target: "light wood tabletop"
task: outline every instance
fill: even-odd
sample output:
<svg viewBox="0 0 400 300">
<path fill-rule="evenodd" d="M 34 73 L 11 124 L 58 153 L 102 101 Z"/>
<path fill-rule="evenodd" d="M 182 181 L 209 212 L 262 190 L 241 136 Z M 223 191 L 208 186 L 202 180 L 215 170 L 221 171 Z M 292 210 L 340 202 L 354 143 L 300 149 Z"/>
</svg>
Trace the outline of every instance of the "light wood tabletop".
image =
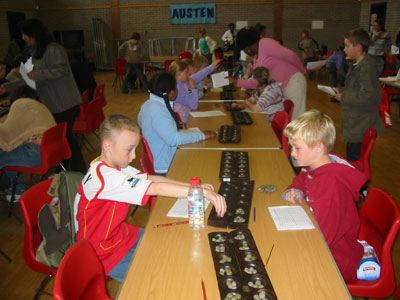
<svg viewBox="0 0 400 300">
<path fill-rule="evenodd" d="M 250 176 L 255 182 L 249 226 L 261 256 L 264 262 L 272 243 L 274 248 L 266 268 L 274 289 L 279 300 L 308 299 L 351 299 L 347 289 L 319 229 L 292 231 L 277 231 L 268 211 L 268 206 L 289 205 L 282 198 L 282 193 L 292 180 L 294 174 L 283 151 L 259 150 L 248 150 L 250 165 Z M 218 284 L 207 233 L 226 230 L 209 226 L 199 231 L 192 231 L 187 224 L 157 228 L 153 228 L 153 225 L 185 220 L 180 218 L 170 218 L 165 216 L 177 199 L 159 197 L 155 206 L 131 264 L 125 280 L 120 289 L 118 299 L 180 299 L 203 300 L 201 281 L 204 281 L 207 299 L 214 300 L 220 299 Z M 178 150 L 168 174 L 168 177 L 188 182 L 191 176 L 198 176 L 205 182 L 214 184 L 215 189 L 219 188 L 219 170 L 221 151 Z M 257 188 L 263 184 L 273 184 L 278 188 L 277 192 L 268 195 L 258 192 Z M 305 205 L 303 206 L 315 224 L 315 220 Z M 253 207 L 256 207 L 256 221 L 253 220 Z M 211 209 L 209 205 L 206 215 L 207 219 Z"/>
<path fill-rule="evenodd" d="M 395 87 L 400 88 L 400 80 L 395 80 L 385 77 L 380 77 L 379 79 L 382 83 Z"/>
<path fill-rule="evenodd" d="M 249 113 L 254 123 L 250 125 L 241 125 L 241 141 L 238 143 L 220 143 L 217 138 L 202 141 L 195 143 L 180 145 L 179 148 L 184 149 L 213 150 L 222 150 L 227 149 L 236 150 L 259 149 L 280 149 L 281 145 L 274 132 L 269 122 L 264 114 Z M 219 110 L 225 113 L 225 116 L 195 118 L 190 116 L 186 126 L 189 128 L 196 127 L 202 130 L 210 130 L 215 131 L 219 130 L 222 125 L 234 125 L 231 115 L 231 112 L 226 111 L 223 103 L 215 102 L 200 102 L 197 111 L 208 111 Z"/>
</svg>

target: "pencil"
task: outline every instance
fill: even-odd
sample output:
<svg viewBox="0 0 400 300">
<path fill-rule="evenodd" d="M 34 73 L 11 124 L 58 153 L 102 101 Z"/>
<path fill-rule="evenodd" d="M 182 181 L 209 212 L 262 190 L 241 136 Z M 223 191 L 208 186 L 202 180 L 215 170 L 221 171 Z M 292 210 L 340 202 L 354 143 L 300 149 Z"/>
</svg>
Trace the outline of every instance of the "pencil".
<svg viewBox="0 0 400 300">
<path fill-rule="evenodd" d="M 201 283 L 202 285 L 203 296 L 204 300 L 207 300 L 206 292 L 205 287 L 203 279 Z"/>
<path fill-rule="evenodd" d="M 255 223 L 256 221 L 256 207 L 254 207 L 253 210 L 253 219 Z"/>
<path fill-rule="evenodd" d="M 190 222 L 188 221 L 183 221 L 179 222 L 175 222 L 162 224 L 154 225 L 153 228 L 157 228 L 169 226 L 179 225 L 183 224 L 187 224 Z"/>
<path fill-rule="evenodd" d="M 272 245 L 267 256 L 266 261 L 264 266 L 267 266 L 269 260 L 273 249 L 274 248 L 274 244 L 272 244 Z"/>
</svg>

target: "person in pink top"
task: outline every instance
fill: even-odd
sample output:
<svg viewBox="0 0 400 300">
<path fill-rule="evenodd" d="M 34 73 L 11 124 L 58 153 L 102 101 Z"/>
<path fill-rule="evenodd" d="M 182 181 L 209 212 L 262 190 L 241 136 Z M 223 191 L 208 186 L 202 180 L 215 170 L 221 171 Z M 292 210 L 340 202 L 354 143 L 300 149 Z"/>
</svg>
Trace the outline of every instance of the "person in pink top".
<svg viewBox="0 0 400 300">
<path fill-rule="evenodd" d="M 267 38 L 260 39 L 258 31 L 254 28 L 248 29 L 244 28 L 239 31 L 236 42 L 238 48 L 245 51 L 245 53 L 253 58 L 253 69 L 262 66 L 270 70 L 270 74 L 275 81 L 282 84 L 284 98 L 292 100 L 295 105 L 292 119 L 294 119 L 306 110 L 306 88 L 307 88 L 305 76 L 306 70 L 297 54 L 291 50 L 283 46 L 273 39 Z M 246 80 L 229 77 L 230 83 L 234 83 L 241 88 L 256 89 L 257 83 L 255 79 Z"/>
</svg>

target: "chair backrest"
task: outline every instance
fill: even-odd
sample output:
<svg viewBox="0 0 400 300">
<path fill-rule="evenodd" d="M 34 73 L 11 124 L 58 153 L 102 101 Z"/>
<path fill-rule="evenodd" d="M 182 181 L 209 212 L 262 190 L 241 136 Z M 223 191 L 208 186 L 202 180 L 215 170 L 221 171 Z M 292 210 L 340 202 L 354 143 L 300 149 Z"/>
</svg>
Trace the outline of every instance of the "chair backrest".
<svg viewBox="0 0 400 300">
<path fill-rule="evenodd" d="M 71 158 L 71 152 L 66 136 L 67 123 L 63 122 L 54 126 L 46 131 L 45 132 L 42 138 L 41 145 L 41 161 L 42 159 L 41 168 L 44 172 L 43 174 L 47 173 L 48 170 L 60 164 L 63 160 Z"/>
<path fill-rule="evenodd" d="M 80 114 L 79 116 L 75 118 L 75 120 L 80 121 L 86 120 L 85 119 L 86 114 L 86 110 L 89 100 L 89 93 L 90 93 L 89 89 L 87 89 L 81 94 L 81 98 L 82 102 L 80 105 Z"/>
<path fill-rule="evenodd" d="M 151 175 L 155 175 L 154 167 L 154 163 L 153 156 L 151 152 L 150 148 L 146 139 L 145 139 L 142 134 L 141 138 L 143 146 L 143 149 L 141 154 L 140 163 L 143 170 L 145 172 Z"/>
<path fill-rule="evenodd" d="M 169 68 L 171 64 L 174 60 L 166 60 L 164 63 L 164 69 L 167 73 L 169 70 Z"/>
<path fill-rule="evenodd" d="M 93 95 L 93 99 L 100 99 L 101 104 L 102 106 L 106 106 L 107 104 L 107 100 L 106 102 L 104 91 L 105 85 L 104 83 L 100 85 L 99 85 L 96 87 Z"/>
<path fill-rule="evenodd" d="M 372 149 L 377 137 L 377 132 L 375 128 L 373 127 L 369 127 L 366 132 L 362 141 L 360 163 L 361 161 L 362 170 L 365 174 L 371 178 L 370 169 L 370 164 L 369 162 L 370 156 Z"/>
<path fill-rule="evenodd" d="M 360 209 L 360 215 L 361 225 L 358 239 L 367 241 L 374 248 L 381 265 L 381 270 L 380 279 L 373 281 L 361 281 L 357 280 L 346 283 L 349 289 L 351 294 L 357 296 L 362 296 L 374 298 L 385 298 L 392 294 L 396 286 L 395 277 L 393 267 L 391 252 L 392 247 L 400 227 L 400 209 L 395 200 L 387 193 L 379 188 L 373 187 L 370 190 Z"/>
<path fill-rule="evenodd" d="M 55 279 L 53 291 L 53 295 L 56 300 L 94 299 L 113 299 L 108 296 L 106 285 L 104 269 L 102 264 L 89 241 L 85 240 L 79 240 L 69 249 L 61 261 Z"/>
<path fill-rule="evenodd" d="M 87 126 L 86 128 L 87 134 L 99 128 L 102 122 L 104 121 L 105 117 L 102 108 L 101 100 L 96 98 L 95 99 L 91 101 L 88 105 L 87 110 Z"/>
<path fill-rule="evenodd" d="M 140 163 L 143 170 L 145 172 L 151 175 L 155 175 L 154 165 L 154 161 L 152 153 L 147 141 L 142 135 L 141 137 L 143 145 L 143 149 L 141 154 Z M 149 200 L 149 208 L 150 212 L 151 212 L 155 204 L 156 198 L 158 197 L 154 196 L 151 196 Z"/>
<path fill-rule="evenodd" d="M 289 121 L 288 114 L 284 111 L 277 111 L 275 114 L 273 119 L 271 125 L 275 133 L 281 144 L 282 144 L 283 134 L 284 129 L 288 123 Z"/>
<path fill-rule="evenodd" d="M 116 58 L 115 61 L 115 74 L 118 75 L 122 76 L 125 75 L 126 69 L 126 60 L 123 58 Z"/>
<path fill-rule="evenodd" d="M 40 232 L 38 226 L 38 215 L 42 206 L 51 202 L 52 198 L 47 192 L 53 179 L 48 179 L 35 185 L 26 191 L 19 199 L 22 215 L 25 227 L 25 233 L 23 253 L 24 260 L 28 267 L 33 270 L 47 274 L 55 275 L 57 271 L 56 269 L 49 267 L 36 260 L 36 251 L 42 241 Z"/>
<path fill-rule="evenodd" d="M 287 99 L 283 101 L 284 109 L 287 114 L 288 114 L 288 118 L 289 122 L 291 121 L 293 113 L 294 108 L 294 104 L 292 100 L 288 99 Z"/>
</svg>

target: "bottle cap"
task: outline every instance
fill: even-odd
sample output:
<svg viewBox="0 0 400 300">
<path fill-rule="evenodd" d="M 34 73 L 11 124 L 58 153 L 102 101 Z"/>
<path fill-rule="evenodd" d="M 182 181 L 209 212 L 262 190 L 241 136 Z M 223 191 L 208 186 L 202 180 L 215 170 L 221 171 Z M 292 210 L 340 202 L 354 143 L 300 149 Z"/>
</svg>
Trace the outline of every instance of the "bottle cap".
<svg viewBox="0 0 400 300">
<path fill-rule="evenodd" d="M 192 177 L 190 180 L 190 185 L 196 185 L 194 186 L 199 185 L 200 185 L 200 178 L 196 177 Z"/>
</svg>

